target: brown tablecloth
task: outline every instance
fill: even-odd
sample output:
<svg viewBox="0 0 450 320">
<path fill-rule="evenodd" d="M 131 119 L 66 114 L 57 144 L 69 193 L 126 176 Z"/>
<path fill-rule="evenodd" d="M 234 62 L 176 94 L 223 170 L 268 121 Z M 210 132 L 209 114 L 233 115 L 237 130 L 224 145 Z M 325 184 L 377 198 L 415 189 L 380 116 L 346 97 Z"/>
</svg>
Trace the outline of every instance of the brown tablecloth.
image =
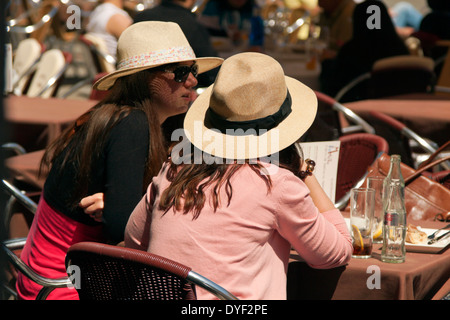
<svg viewBox="0 0 450 320">
<path fill-rule="evenodd" d="M 46 172 L 42 172 L 40 176 L 39 173 L 40 163 L 45 150 L 38 150 L 40 151 L 30 152 L 25 154 L 12 157 L 5 159 L 5 166 L 9 171 L 11 176 L 18 180 L 26 182 L 26 183 L 36 187 L 39 189 L 43 188 L 46 176 Z"/>
<path fill-rule="evenodd" d="M 440 99 L 431 99 L 427 100 L 423 99 L 405 99 L 393 98 L 391 99 L 371 99 L 345 103 L 345 106 L 358 113 L 367 113 L 371 111 L 378 111 L 395 117 L 399 117 L 410 120 L 416 120 L 421 121 L 426 120 L 430 120 L 438 122 L 450 122 L 450 100 Z"/>
<path fill-rule="evenodd" d="M 47 142 L 51 142 L 61 133 L 63 126 L 72 122 L 98 102 L 94 100 L 82 100 L 70 99 L 48 98 L 33 97 L 21 96 L 8 96 L 4 101 L 4 113 L 5 121 L 13 124 L 46 125 L 48 128 Z"/>
<path fill-rule="evenodd" d="M 440 299 L 448 293 L 447 289 L 450 289 L 450 250 L 446 250 L 440 253 L 425 253 L 407 252 L 405 262 L 400 264 L 385 263 L 380 260 L 381 244 L 374 244 L 374 251 L 372 257 L 368 259 L 352 259 L 346 266 L 329 270 L 320 270 L 312 269 L 303 262 L 295 252 L 291 252 L 291 260 L 288 272 L 288 299 L 312 299 L 359 300 L 363 299 L 384 300 L 407 300 L 430 299 Z M 429 221 L 421 221 L 420 226 L 430 228 L 445 227 L 445 223 Z M 379 282 L 380 288 L 369 288 L 374 283 L 374 270 L 380 274 Z"/>
</svg>

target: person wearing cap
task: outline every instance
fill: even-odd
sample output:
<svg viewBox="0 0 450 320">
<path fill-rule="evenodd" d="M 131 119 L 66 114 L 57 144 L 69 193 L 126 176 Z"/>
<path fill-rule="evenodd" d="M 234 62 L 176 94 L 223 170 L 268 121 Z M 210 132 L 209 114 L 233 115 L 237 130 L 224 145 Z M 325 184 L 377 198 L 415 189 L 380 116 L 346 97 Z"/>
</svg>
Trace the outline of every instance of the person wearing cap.
<svg viewBox="0 0 450 320">
<path fill-rule="evenodd" d="M 346 264 L 352 256 L 352 243 L 345 220 L 321 187 L 313 173 L 315 164 L 313 160 L 303 158 L 301 150 L 297 142 L 313 123 L 317 110 L 317 98 L 312 90 L 295 79 L 285 76 L 282 67 L 276 60 L 264 54 L 247 52 L 234 55 L 224 61 L 214 84 L 200 94 L 187 112 L 184 122 L 184 131 L 174 135 L 180 142 L 172 148 L 170 159 L 166 162 L 131 215 L 125 231 L 125 246 L 154 253 L 186 265 L 225 288 L 240 299 L 286 299 L 286 276 L 291 246 L 313 268 L 332 268 Z M 215 297 L 198 287 L 198 299 L 212 299 Z"/>
<path fill-rule="evenodd" d="M 168 117 L 186 112 L 192 100 L 192 88 L 197 85 L 196 75 L 222 64 L 223 59 L 211 57 L 197 58 L 180 28 L 177 24 L 169 22 L 140 22 L 132 25 L 123 32 L 118 41 L 118 69 L 98 80 L 93 86 L 98 90 L 109 90 L 108 95 L 67 129 L 46 151 L 42 165 L 49 165 L 50 169 L 36 213 L 21 257 L 24 262 L 43 277 L 54 278 L 67 277 L 64 261 L 67 250 L 72 244 L 82 241 L 117 243 L 123 240 L 125 227 L 130 214 L 143 195 L 153 176 L 157 174 L 169 154 L 161 126 Z M 97 193 L 104 193 L 104 206 L 100 220 L 94 216 L 97 212 L 93 210 L 91 217 L 84 212 L 90 205 L 79 207 L 80 198 Z M 18 299 L 34 299 L 42 287 L 20 274 L 17 281 Z M 58 288 L 51 292 L 48 299 L 77 299 L 78 295 L 73 288 Z"/>
</svg>

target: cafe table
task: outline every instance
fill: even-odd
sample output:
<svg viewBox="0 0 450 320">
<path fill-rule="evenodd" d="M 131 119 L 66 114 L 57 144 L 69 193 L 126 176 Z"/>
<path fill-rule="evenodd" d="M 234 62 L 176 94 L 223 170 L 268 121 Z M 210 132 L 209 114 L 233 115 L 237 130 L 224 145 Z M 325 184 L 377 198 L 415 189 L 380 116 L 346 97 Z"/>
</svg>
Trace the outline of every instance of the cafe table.
<svg viewBox="0 0 450 320">
<path fill-rule="evenodd" d="M 65 126 L 71 123 L 97 103 L 98 101 L 92 100 L 49 98 L 18 96 L 8 96 L 4 102 L 4 117 L 6 122 L 25 125 L 24 129 L 26 130 L 26 125 L 42 125 L 47 126 L 47 144 L 57 138 L 61 133 Z M 44 150 L 38 150 L 21 155 L 10 157 L 5 160 L 5 166 L 13 177 L 24 181 L 38 188 L 42 188 L 45 178 L 45 173 L 39 176 L 39 166 Z"/>
<path fill-rule="evenodd" d="M 72 122 L 98 102 L 94 100 L 71 99 L 49 98 L 18 96 L 10 95 L 4 101 L 4 118 L 7 123 L 31 125 L 45 125 L 48 129 L 47 140 L 48 144 L 60 135 L 65 125 Z"/>
<path fill-rule="evenodd" d="M 40 163 L 44 154 L 45 150 L 39 150 L 20 155 L 7 158 L 4 162 L 5 167 L 9 172 L 9 174 L 17 180 L 25 182 L 28 184 L 33 186 L 38 189 L 43 189 L 43 188 L 47 173 L 43 169 L 40 173 Z"/>
<path fill-rule="evenodd" d="M 346 266 L 324 270 L 313 269 L 305 264 L 295 251 L 291 251 L 291 258 L 288 271 L 288 299 L 321 299 L 344 300 L 417 300 L 440 299 L 450 292 L 450 250 L 446 247 L 438 252 L 412 252 L 407 248 L 406 259 L 404 263 L 387 263 L 381 261 L 381 250 L 382 244 L 374 244 L 372 256 L 367 259 L 360 259 L 352 258 Z M 423 228 L 436 229 L 440 227 L 444 227 L 447 223 L 436 221 L 409 221 L 412 223 Z"/>
<path fill-rule="evenodd" d="M 345 103 L 344 105 L 355 112 L 362 115 L 366 114 L 371 111 L 378 111 L 392 116 L 414 121 L 427 121 L 447 123 L 450 122 L 450 99 L 444 99 L 441 97 L 433 95 L 419 95 L 405 95 L 379 99 L 369 99 Z"/>
</svg>

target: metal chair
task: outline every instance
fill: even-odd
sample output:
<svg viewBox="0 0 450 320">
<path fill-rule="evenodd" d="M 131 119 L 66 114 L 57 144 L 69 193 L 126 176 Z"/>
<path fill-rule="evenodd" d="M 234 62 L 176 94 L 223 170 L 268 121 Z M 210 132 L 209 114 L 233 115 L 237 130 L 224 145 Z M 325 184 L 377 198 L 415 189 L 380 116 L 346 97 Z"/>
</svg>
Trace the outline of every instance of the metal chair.
<svg viewBox="0 0 450 320">
<path fill-rule="evenodd" d="M 93 61 L 98 73 L 105 72 L 109 73 L 116 70 L 116 60 L 113 56 L 109 55 L 107 49 L 106 45 L 102 39 L 90 33 L 88 33 L 79 36 L 79 40 L 87 46 L 92 56 Z"/>
<path fill-rule="evenodd" d="M 40 60 L 36 65 L 31 76 L 29 85 L 24 88 L 24 92 L 22 94 L 32 97 L 41 97 L 46 98 L 51 97 L 55 97 L 62 81 L 65 72 L 72 60 L 72 56 L 69 52 L 65 52 L 58 49 L 50 49 L 43 54 Z"/>
<path fill-rule="evenodd" d="M 16 76 L 15 80 L 13 84 L 13 90 L 18 93 L 23 93 L 24 88 L 28 81 L 32 71 L 38 62 L 41 56 L 45 50 L 45 46 L 37 40 L 33 38 L 28 38 L 19 42 L 18 46 L 14 51 L 13 66 Z"/>
<path fill-rule="evenodd" d="M 369 123 L 359 116 L 353 111 L 337 101 L 337 100 L 321 92 L 315 91 L 319 104 L 319 108 L 318 117 L 322 116 L 326 111 L 321 111 L 320 107 L 333 111 L 334 115 L 331 116 L 335 118 L 329 124 L 335 127 L 338 132 L 340 136 L 357 132 L 363 132 L 368 133 L 375 134 L 375 130 Z M 351 124 L 347 126 L 342 121 L 341 116 Z"/>
<path fill-rule="evenodd" d="M 369 122 L 375 127 L 377 134 L 383 136 L 388 142 L 391 153 L 396 154 L 400 154 L 404 163 L 414 168 L 418 168 L 419 165 L 423 158 L 428 158 L 430 154 L 433 154 L 439 147 L 435 142 L 424 138 L 411 129 L 404 123 L 384 113 L 376 111 L 370 111 L 369 114 L 370 117 Z M 450 169 L 450 163 L 444 162 L 440 165 L 445 169 Z M 418 152 L 412 152 L 415 148 Z"/>
<path fill-rule="evenodd" d="M 94 89 L 93 85 L 92 87 L 91 90 L 89 97 L 90 100 L 101 100 L 107 96 L 108 95 L 110 91 L 108 90 L 100 90 Z M 93 84 L 98 80 L 109 73 L 105 72 L 103 72 L 96 75 L 95 75 L 92 81 L 92 85 Z"/>
<path fill-rule="evenodd" d="M 163 257 L 143 251 L 111 245 L 92 242 L 80 242 L 70 247 L 66 257 L 66 267 L 81 300 L 196 300 L 196 286 L 203 288 L 222 300 L 237 300 L 235 296 L 217 284 L 181 264 Z"/>
<path fill-rule="evenodd" d="M 18 271 L 38 284 L 43 286 L 41 290 L 37 295 L 36 300 L 45 300 L 52 291 L 56 288 L 66 287 L 72 285 L 72 283 L 69 278 L 51 279 L 43 277 L 32 270 L 29 266 L 25 264 L 15 252 L 23 249 L 27 239 L 23 236 L 22 238 L 8 239 L 1 244 L 2 249 L 6 256 L 8 262 L 13 266 L 15 271 L 10 272 L 14 278 L 14 273 Z M 31 199 L 24 194 L 17 188 L 6 180 L 2 180 L 2 189 L 11 196 L 10 201 L 13 200 L 17 201 L 27 209 L 34 215 L 37 209 L 37 204 Z M 17 296 L 14 286 L 7 283 L 3 283 L 2 288 L 8 295 Z M 5 220 L 1 223 L 9 224 L 10 215 L 7 207 L 5 212 Z M 9 207 L 10 203 L 6 206 Z"/>
<path fill-rule="evenodd" d="M 406 56 L 403 55 L 390 57 L 378 60 L 373 65 L 371 71 L 360 75 L 351 81 L 340 90 L 334 98 L 338 101 L 347 101 L 348 97 L 352 91 L 358 89 L 364 91 L 359 94 L 359 98 L 378 98 L 403 94 L 423 92 L 429 93 L 433 92 L 436 80 L 434 69 L 435 62 L 430 58 L 410 55 Z"/>
<path fill-rule="evenodd" d="M 343 210 L 347 205 L 350 198 L 350 189 L 362 186 L 368 174 L 369 167 L 384 153 L 388 153 L 389 147 L 385 139 L 377 135 L 366 133 L 355 133 L 339 137 L 341 143 L 340 146 L 338 167 L 337 171 L 335 205 L 338 209 Z"/>
<path fill-rule="evenodd" d="M 84 44 L 89 51 L 93 65 L 94 65 L 96 69 L 88 68 L 89 75 L 84 79 L 79 81 L 72 86 L 62 97 L 66 98 L 84 86 L 93 83 L 98 79 L 98 75 L 104 75 L 111 72 L 116 70 L 116 60 L 114 57 L 107 53 L 107 49 L 104 40 L 90 33 L 86 33 L 78 36 L 78 40 L 83 44 Z"/>
</svg>

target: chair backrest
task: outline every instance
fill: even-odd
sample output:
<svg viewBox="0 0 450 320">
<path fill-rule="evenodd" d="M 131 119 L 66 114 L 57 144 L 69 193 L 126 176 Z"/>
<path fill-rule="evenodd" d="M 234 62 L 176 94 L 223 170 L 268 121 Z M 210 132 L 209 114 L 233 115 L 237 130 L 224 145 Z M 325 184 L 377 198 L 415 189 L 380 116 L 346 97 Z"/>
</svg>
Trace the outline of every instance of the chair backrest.
<svg viewBox="0 0 450 320">
<path fill-rule="evenodd" d="M 42 287 L 36 297 L 36 300 L 45 300 L 52 291 L 56 288 L 61 288 L 66 287 L 72 284 L 68 277 L 53 279 L 47 278 L 38 274 L 29 266 L 20 259 L 20 252 L 23 248 L 27 240 L 26 237 L 14 237 L 3 241 L 0 244 L 1 255 L 5 254 L 5 261 L 11 263 L 4 270 L 10 278 L 10 282 L 6 283 L 0 283 L 0 295 L 4 296 L 8 296 L 8 299 L 17 298 L 17 293 L 14 285 L 14 281 L 18 271 L 28 278 Z M 35 202 L 9 181 L 2 179 L 1 184 L 1 189 L 11 197 L 7 202 L 4 209 L 4 220 L 0 222 L 5 224 L 5 229 L 8 230 L 11 216 L 11 205 L 16 201 L 23 206 L 23 209 L 28 210 L 33 216 L 37 209 L 37 203 Z"/>
<path fill-rule="evenodd" d="M 335 131 L 336 138 L 343 135 L 356 132 L 376 133 L 369 123 L 350 109 L 346 107 L 331 97 L 319 91 L 315 91 L 318 101 L 318 113 L 315 121 L 319 118 Z M 318 130 L 324 130 L 323 127 Z M 312 127 L 313 131 L 314 127 Z"/>
<path fill-rule="evenodd" d="M 436 80 L 434 69 L 434 61 L 428 57 L 424 57 L 408 55 L 396 56 L 381 59 L 375 62 L 372 68 L 371 75 L 368 86 L 368 98 L 377 98 L 397 95 L 409 93 L 424 93 L 433 91 Z"/>
<path fill-rule="evenodd" d="M 16 82 L 13 84 L 14 88 L 20 92 L 22 92 L 30 74 L 31 68 L 37 63 L 40 58 L 41 54 L 45 51 L 45 47 L 37 40 L 33 38 L 28 38 L 19 42 L 18 46 L 14 51 L 13 68 L 16 74 Z"/>
<path fill-rule="evenodd" d="M 72 55 L 68 52 L 64 52 L 58 49 L 50 49 L 44 53 L 36 66 L 36 70 L 32 78 L 29 86 L 25 93 L 27 96 L 34 97 L 39 96 L 45 98 L 55 96 L 65 72 L 72 59 Z"/>
<path fill-rule="evenodd" d="M 383 153 L 388 153 L 389 149 L 388 144 L 385 139 L 377 135 L 366 133 L 357 133 L 341 136 L 339 139 L 341 143 L 340 146 L 336 185 L 336 206 L 341 209 L 344 209 L 348 202 L 350 190 L 355 187 L 361 186 L 365 179 L 369 168 L 378 157 Z"/>
<path fill-rule="evenodd" d="M 101 100 L 108 95 L 109 91 L 110 90 L 100 90 L 94 89 L 93 85 L 91 88 L 91 92 L 89 98 L 91 100 Z M 103 73 L 99 73 L 94 76 L 92 83 L 93 84 L 98 80 L 109 73 L 105 72 L 101 72 Z"/>
<path fill-rule="evenodd" d="M 352 101 L 371 98 L 378 98 L 398 95 L 410 93 L 428 93 L 433 91 L 436 83 L 436 75 L 434 71 L 435 62 L 431 58 L 423 56 L 403 55 L 384 58 L 377 61 L 373 64 L 371 71 L 362 74 L 352 80 L 342 88 L 339 91 L 334 98 L 338 101 Z"/>
<path fill-rule="evenodd" d="M 402 158 L 402 162 L 416 169 L 420 163 L 420 159 L 415 159 L 413 150 L 417 152 L 415 153 L 430 154 L 436 152 L 439 147 L 437 143 L 421 136 L 410 128 L 404 123 L 384 113 L 372 110 L 369 113 L 373 125 L 376 129 L 377 135 L 380 135 L 388 141 L 389 147 L 391 154 L 400 154 Z M 450 170 L 449 163 L 445 162 L 440 165 L 445 169 Z M 410 146 L 414 144 L 414 150 Z"/>
<path fill-rule="evenodd" d="M 98 73 L 106 72 L 109 73 L 116 70 L 115 61 L 114 57 L 108 54 L 108 50 L 104 40 L 98 37 L 91 33 L 87 33 L 79 36 L 80 41 L 84 43 L 88 47 L 92 57 L 93 61 Z"/>
<path fill-rule="evenodd" d="M 214 283 L 192 271 L 189 267 L 163 257 L 143 251 L 100 243 L 88 242 L 81 242 L 69 247 L 66 258 L 66 267 L 74 269 L 74 273 L 69 275 L 74 281 L 74 285 L 79 294 L 80 300 L 196 300 L 196 285 L 200 286 L 223 299 L 236 299 L 233 295 Z"/>
<path fill-rule="evenodd" d="M 401 123 L 395 119 L 383 113 L 376 111 L 372 111 L 369 113 L 370 117 L 369 121 L 375 129 L 377 135 L 382 136 L 388 143 L 391 154 L 397 154 L 401 156 L 402 162 L 406 164 L 411 167 L 415 167 L 413 158 L 412 151 L 409 140 L 402 132 L 405 125 Z"/>
</svg>

